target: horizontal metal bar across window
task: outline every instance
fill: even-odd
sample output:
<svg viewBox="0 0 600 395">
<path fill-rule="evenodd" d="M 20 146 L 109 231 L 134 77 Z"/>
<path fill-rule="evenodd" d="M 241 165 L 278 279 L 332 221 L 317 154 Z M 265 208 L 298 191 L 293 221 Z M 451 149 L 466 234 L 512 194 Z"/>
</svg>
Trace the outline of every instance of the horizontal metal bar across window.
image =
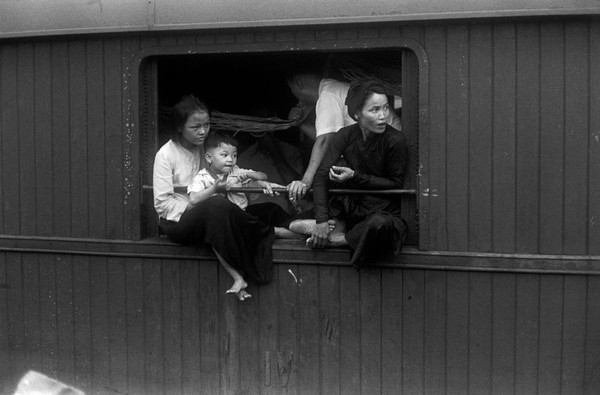
<svg viewBox="0 0 600 395">
<path fill-rule="evenodd" d="M 328 191 L 333 194 L 343 194 L 366 195 L 416 195 L 417 191 L 414 189 L 389 189 L 377 190 L 355 189 L 343 189 L 333 188 Z M 263 188 L 237 187 L 232 187 L 229 192 L 258 193 L 263 193 Z M 272 191 L 283 194 L 287 193 L 287 188 L 272 188 Z M 179 193 L 187 193 L 187 189 L 183 187 L 176 187 L 175 191 Z M 143 185 L 143 190 L 151 190 L 153 189 L 152 185 Z M 312 189 L 309 189 L 308 193 L 312 193 Z"/>
</svg>

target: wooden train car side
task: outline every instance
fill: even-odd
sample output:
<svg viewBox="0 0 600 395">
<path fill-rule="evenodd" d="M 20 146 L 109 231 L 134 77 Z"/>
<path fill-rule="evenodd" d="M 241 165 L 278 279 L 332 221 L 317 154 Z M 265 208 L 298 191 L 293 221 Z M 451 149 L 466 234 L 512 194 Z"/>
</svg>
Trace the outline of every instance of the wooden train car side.
<svg viewBox="0 0 600 395">
<path fill-rule="evenodd" d="M 324 17 L 303 18 L 299 8 L 272 20 L 257 21 L 253 14 L 220 14 L 231 23 L 209 23 L 211 12 L 188 22 L 181 8 L 169 11 L 164 2 L 131 2 L 121 15 L 116 1 L 73 6 L 86 23 L 49 9 L 55 24 L 23 26 L 18 16 L 38 16 L 42 9 L 0 7 L 0 15 L 11 16 L 0 33 L 0 393 L 12 393 L 20 376 L 33 369 L 92 393 L 368 393 L 571 393 L 594 394 L 600 390 L 600 53 L 600 23 L 597 3 L 582 1 L 568 7 L 551 4 L 548 11 L 524 1 L 520 9 L 508 9 L 503 2 L 484 2 L 491 8 L 479 10 L 435 2 L 393 14 L 391 0 L 371 16 L 355 4 L 342 17 L 336 9 L 317 9 Z M 360 273 L 348 265 L 348 250 L 313 251 L 298 243 L 279 241 L 274 246 L 276 276 L 272 284 L 254 290 L 256 297 L 240 304 L 224 294 L 226 277 L 207 248 L 178 246 L 148 234 L 144 187 L 157 138 L 159 102 L 178 90 L 164 87 L 173 63 L 193 68 L 200 62 L 217 65 L 216 58 L 244 62 L 267 61 L 328 53 L 361 54 L 402 54 L 404 128 L 414 134 L 414 243 L 397 256 L 384 257 Z M 284 12 L 284 2 L 274 2 L 274 10 Z M 217 12 L 217 2 L 208 1 L 207 9 Z"/>
</svg>

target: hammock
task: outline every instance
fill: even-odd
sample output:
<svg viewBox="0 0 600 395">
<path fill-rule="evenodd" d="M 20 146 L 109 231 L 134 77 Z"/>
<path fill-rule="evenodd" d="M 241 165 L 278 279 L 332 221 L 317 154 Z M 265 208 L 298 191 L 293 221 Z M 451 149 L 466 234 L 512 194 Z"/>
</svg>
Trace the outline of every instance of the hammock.
<svg viewBox="0 0 600 395">
<path fill-rule="evenodd" d="M 240 132 L 247 132 L 256 135 L 264 135 L 265 133 L 288 129 L 301 123 L 308 114 L 305 114 L 305 117 L 295 120 L 286 120 L 276 117 L 268 117 L 268 118 L 243 115 L 226 113 L 214 110 L 211 113 L 210 123 L 212 128 L 220 130 L 234 132 L 234 134 Z M 159 116 L 164 119 L 171 119 L 172 109 L 169 107 L 161 107 L 159 111 Z"/>
<path fill-rule="evenodd" d="M 211 111 L 211 125 L 216 129 L 228 131 L 232 131 L 236 133 L 241 131 L 256 134 L 281 130 L 285 130 L 291 127 L 296 126 L 301 123 L 304 119 L 292 120 L 286 120 L 276 117 L 265 118 L 252 116 L 224 113 L 217 111 Z"/>
<path fill-rule="evenodd" d="M 387 93 L 400 97 L 402 96 L 401 87 L 401 74 L 399 70 L 399 66 L 383 62 L 377 62 L 373 60 L 362 60 L 359 58 L 352 58 L 345 56 L 340 56 L 335 58 L 336 67 L 344 78 L 349 81 L 370 79 L 379 81 L 384 87 Z"/>
</svg>

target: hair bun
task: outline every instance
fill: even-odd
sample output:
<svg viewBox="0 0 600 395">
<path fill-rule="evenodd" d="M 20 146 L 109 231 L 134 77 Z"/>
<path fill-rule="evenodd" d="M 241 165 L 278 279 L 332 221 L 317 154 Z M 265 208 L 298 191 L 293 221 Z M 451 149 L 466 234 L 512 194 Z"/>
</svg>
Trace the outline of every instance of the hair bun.
<svg viewBox="0 0 600 395">
<path fill-rule="evenodd" d="M 351 118 L 357 121 L 355 114 L 361 110 L 365 102 L 370 95 L 374 93 L 385 94 L 385 89 L 383 85 L 380 81 L 372 79 L 366 80 L 356 80 L 351 83 L 345 100 L 345 104 L 348 109 L 348 113 Z"/>
</svg>

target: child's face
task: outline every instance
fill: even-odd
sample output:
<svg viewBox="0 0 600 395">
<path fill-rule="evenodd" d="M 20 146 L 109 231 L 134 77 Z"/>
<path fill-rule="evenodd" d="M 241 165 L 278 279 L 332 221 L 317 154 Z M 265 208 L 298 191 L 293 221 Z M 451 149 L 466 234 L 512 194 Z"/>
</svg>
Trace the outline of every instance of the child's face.
<svg viewBox="0 0 600 395">
<path fill-rule="evenodd" d="M 234 146 L 229 144 L 221 143 L 218 147 L 210 150 L 206 154 L 206 159 L 212 171 L 217 174 L 225 174 L 230 172 L 236 164 L 237 160 L 237 148 Z"/>
</svg>

